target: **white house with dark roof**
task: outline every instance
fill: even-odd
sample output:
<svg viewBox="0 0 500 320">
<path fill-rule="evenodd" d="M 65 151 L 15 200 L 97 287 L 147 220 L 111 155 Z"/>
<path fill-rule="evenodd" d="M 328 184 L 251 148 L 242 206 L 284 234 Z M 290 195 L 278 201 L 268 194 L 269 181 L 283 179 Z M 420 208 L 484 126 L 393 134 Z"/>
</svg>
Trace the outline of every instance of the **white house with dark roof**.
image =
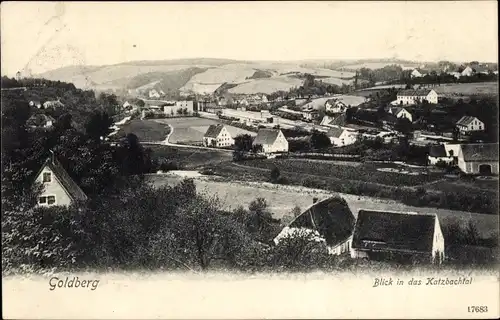
<svg viewBox="0 0 500 320">
<path fill-rule="evenodd" d="M 407 90 L 402 90 L 397 93 L 397 98 L 394 104 L 410 105 L 426 101 L 431 104 L 438 104 L 438 94 L 434 90 L 430 89 L 409 89 Z"/>
<path fill-rule="evenodd" d="M 338 127 L 331 127 L 329 131 L 326 134 L 329 138 L 333 146 L 343 146 L 352 144 L 356 142 L 358 136 L 358 132 L 354 130 Z"/>
<path fill-rule="evenodd" d="M 325 102 L 325 111 L 333 113 L 342 113 L 346 111 L 348 107 L 348 105 L 342 101 L 338 99 L 332 98 L 334 99 L 330 99 Z"/>
<path fill-rule="evenodd" d="M 253 146 L 261 145 L 264 153 L 271 153 L 288 152 L 289 149 L 288 142 L 281 130 L 277 129 L 259 129 L 257 135 L 253 141 Z"/>
<path fill-rule="evenodd" d="M 476 143 L 474 144 L 461 144 L 458 155 L 458 166 L 464 173 L 471 174 L 499 174 L 499 143 Z"/>
<path fill-rule="evenodd" d="M 422 77 L 426 74 L 424 72 L 416 68 L 412 70 L 411 75 L 410 73 L 411 78 L 415 78 Z"/>
<path fill-rule="evenodd" d="M 465 135 L 469 134 L 473 132 L 481 132 L 485 130 L 485 126 L 483 122 L 478 119 L 478 118 L 470 116 L 463 116 L 462 118 L 457 121 L 456 126 L 459 131 L 460 135 Z"/>
<path fill-rule="evenodd" d="M 39 171 L 36 176 L 35 181 L 43 185 L 43 190 L 38 199 L 38 206 L 68 206 L 75 202 L 88 200 L 85 194 L 69 175 L 58 160 L 57 160 L 51 151 L 51 154 L 46 160 Z"/>
<path fill-rule="evenodd" d="M 324 243 L 327 247 L 329 254 L 338 255 L 349 252 L 352 238 L 352 234 L 354 227 L 355 219 L 347 203 L 343 198 L 335 197 L 331 197 L 318 201 L 314 201 L 312 205 L 305 210 L 293 220 L 274 238 L 274 242 L 277 244 L 285 238 L 300 235 L 308 236 L 311 240 Z"/>
<path fill-rule="evenodd" d="M 224 125 L 220 124 L 215 125 L 210 125 L 208 129 L 203 138 L 203 145 L 207 147 L 228 147 L 234 145 L 234 140 L 229 132 Z"/>
<path fill-rule="evenodd" d="M 56 109 L 57 109 L 65 106 L 64 105 L 59 99 L 57 100 L 47 101 L 43 103 L 44 110 L 45 109 L 49 108 Z"/>
<path fill-rule="evenodd" d="M 445 242 L 438 217 L 435 215 L 430 215 L 396 212 L 364 210 L 360 210 L 358 214 L 352 238 L 351 253 L 351 258 L 366 258 L 376 260 L 395 260 L 401 262 L 418 262 L 441 263 L 445 260 Z"/>
<path fill-rule="evenodd" d="M 39 109 L 43 106 L 42 105 L 40 101 L 36 100 L 31 100 L 29 103 L 29 104 L 31 107 L 35 107 Z"/>
<path fill-rule="evenodd" d="M 405 108 L 399 107 L 390 107 L 387 112 L 393 115 L 397 118 L 406 118 L 411 122 L 413 122 L 413 118 L 411 113 L 406 110 Z"/>
<path fill-rule="evenodd" d="M 454 158 L 453 152 L 450 153 L 446 151 L 445 145 L 439 144 L 441 145 L 434 145 L 429 147 L 428 159 L 428 163 L 431 165 L 436 165 L 439 161 L 450 164 L 454 162 L 455 156 Z"/>
</svg>

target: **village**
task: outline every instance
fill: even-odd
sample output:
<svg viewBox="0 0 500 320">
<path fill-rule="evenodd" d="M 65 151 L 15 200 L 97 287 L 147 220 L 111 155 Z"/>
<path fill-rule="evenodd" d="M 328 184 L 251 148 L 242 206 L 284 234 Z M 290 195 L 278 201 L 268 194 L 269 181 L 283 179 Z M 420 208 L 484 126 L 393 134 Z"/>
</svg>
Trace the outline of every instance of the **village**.
<svg viewBox="0 0 500 320">
<path fill-rule="evenodd" d="M 281 202 L 290 195 L 296 199 L 283 207 L 275 207 L 272 220 L 276 229 L 265 237 L 277 246 L 285 238 L 300 236 L 325 245 L 329 255 L 403 263 L 444 263 L 458 258 L 456 251 L 447 256 L 445 248 L 447 230 L 457 227 L 452 220 L 463 214 L 438 212 L 428 207 L 483 213 L 497 219 L 496 203 L 486 194 L 478 198 L 472 194 L 492 191 L 498 180 L 498 144 L 494 114 L 495 102 L 487 107 L 489 96 L 445 91 L 455 84 L 420 83 L 425 76 L 423 69 L 412 69 L 405 84 L 383 84 L 372 87 L 351 88 L 348 92 L 312 93 L 324 84 L 308 74 L 308 84 L 299 88 L 307 94 L 298 95 L 294 90 L 277 94 L 230 95 L 216 90 L 212 95 L 191 93 L 178 100 L 171 99 L 161 90 L 150 89 L 125 97 L 118 97 L 110 105 L 116 112 L 107 134 L 99 137 L 102 143 L 119 149 L 124 138 L 130 139 L 130 133 L 142 144 L 157 152 L 176 152 L 176 158 L 186 156 L 177 163 L 161 156 L 147 174 L 157 187 L 179 183 L 186 177 L 193 176 L 197 184 L 212 189 L 217 185 L 221 193 L 244 189 L 241 181 L 305 187 L 304 191 L 288 191 L 263 197 L 272 204 Z M 45 186 L 36 203 L 40 207 L 67 206 L 89 199 L 58 159 L 58 155 L 51 149 L 34 180 Z M 62 118 L 56 119 L 57 111 L 66 108 L 61 99 L 44 101 L 29 99 L 29 108 L 34 111 L 26 123 L 28 130 L 39 133 L 55 131 Z M 442 71 L 442 77 L 450 76 L 469 85 L 468 79 L 482 73 L 495 78 L 498 71 L 466 66 L 461 73 Z M 485 226 L 478 227 L 475 215 L 461 223 L 468 225 L 468 232 L 480 232 L 474 237 L 488 239 L 494 231 Z M 464 196 L 474 189 L 466 208 L 458 201 L 448 200 L 452 189 Z M 268 188 L 264 184 L 251 190 L 251 194 L 257 198 Z M 393 204 L 380 206 L 375 198 L 392 199 Z M 314 188 L 322 190 L 320 196 L 309 196 Z M 398 192 L 408 193 L 416 196 L 397 196 Z M 234 194 L 235 204 L 240 203 L 239 194 Z M 475 250 L 483 250 L 474 239 Z M 230 202 L 226 210 L 236 209 Z M 26 81 L 18 74 L 17 82 Z M 380 188 L 399 190 L 383 192 Z M 400 210 L 407 205 L 411 211 Z M 20 86 L 21 93 L 29 89 Z M 196 154 L 197 162 L 191 159 Z"/>
</svg>

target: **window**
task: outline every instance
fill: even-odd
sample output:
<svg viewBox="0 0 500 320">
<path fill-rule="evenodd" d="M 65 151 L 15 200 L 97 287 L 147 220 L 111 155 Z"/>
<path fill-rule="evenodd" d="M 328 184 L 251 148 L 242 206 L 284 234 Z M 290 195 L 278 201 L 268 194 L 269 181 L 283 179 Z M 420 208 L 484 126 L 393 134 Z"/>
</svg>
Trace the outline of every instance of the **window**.
<svg viewBox="0 0 500 320">
<path fill-rule="evenodd" d="M 40 197 L 39 198 L 39 204 L 46 204 L 47 202 L 47 198 L 46 196 L 42 196 Z"/>
<path fill-rule="evenodd" d="M 44 172 L 43 175 L 43 181 L 44 183 L 49 182 L 51 182 L 51 173 L 49 172 Z"/>
<path fill-rule="evenodd" d="M 53 196 L 48 196 L 47 199 L 47 204 L 50 205 L 55 204 L 56 200 L 55 196 L 51 195 Z"/>
</svg>

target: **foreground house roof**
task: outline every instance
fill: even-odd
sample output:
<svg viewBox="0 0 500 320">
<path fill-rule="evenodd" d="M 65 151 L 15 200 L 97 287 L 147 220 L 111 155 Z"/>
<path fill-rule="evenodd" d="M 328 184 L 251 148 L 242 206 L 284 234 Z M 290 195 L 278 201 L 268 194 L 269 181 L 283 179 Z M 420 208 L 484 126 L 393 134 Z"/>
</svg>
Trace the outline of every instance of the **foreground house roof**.
<svg viewBox="0 0 500 320">
<path fill-rule="evenodd" d="M 344 199 L 337 197 L 331 197 L 315 203 L 308 208 L 298 216 L 289 224 L 288 228 L 304 228 L 314 230 L 318 232 L 322 238 L 326 240 L 327 245 L 332 246 L 336 245 L 348 239 L 352 234 L 355 222 L 355 219 L 349 207 Z"/>
<path fill-rule="evenodd" d="M 328 131 L 326 135 L 329 137 L 339 138 L 342 134 L 344 131 L 344 129 L 336 127 L 333 127 Z"/>
<path fill-rule="evenodd" d="M 357 219 L 353 234 L 352 247 L 357 249 L 390 251 L 401 252 L 431 252 L 433 245 L 435 220 L 437 216 L 431 215 L 412 214 L 378 211 L 360 210 Z"/>
<path fill-rule="evenodd" d="M 462 144 L 461 148 L 464 161 L 499 161 L 499 143 L 483 143 L 481 144 Z"/>
<path fill-rule="evenodd" d="M 41 113 L 39 114 L 34 114 L 28 119 L 26 124 L 29 126 L 33 126 L 38 127 L 46 125 L 46 123 L 50 121 L 53 123 L 55 122 L 55 119 L 49 115 L 48 115 Z"/>
<path fill-rule="evenodd" d="M 259 129 L 258 133 L 253 142 L 254 145 L 258 145 L 258 144 L 262 145 L 266 145 L 273 144 L 276 140 L 278 136 L 281 131 L 278 129 Z"/>
<path fill-rule="evenodd" d="M 207 131 L 204 136 L 204 137 L 211 138 L 217 138 L 223 129 L 224 127 L 224 125 L 218 124 L 216 125 L 210 125 Z"/>
<path fill-rule="evenodd" d="M 35 177 L 38 177 L 46 166 L 48 166 L 62 186 L 66 191 L 71 199 L 78 201 L 83 201 L 87 199 L 86 195 L 76 183 L 69 175 L 60 162 L 51 154 L 45 161 L 40 170 Z"/>
</svg>

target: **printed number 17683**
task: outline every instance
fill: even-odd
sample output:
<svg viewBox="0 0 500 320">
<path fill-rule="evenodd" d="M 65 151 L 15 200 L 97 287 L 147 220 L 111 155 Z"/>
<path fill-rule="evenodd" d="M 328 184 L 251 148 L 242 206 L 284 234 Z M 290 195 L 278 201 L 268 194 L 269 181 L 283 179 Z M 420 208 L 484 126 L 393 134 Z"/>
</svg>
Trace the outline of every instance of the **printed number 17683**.
<svg viewBox="0 0 500 320">
<path fill-rule="evenodd" d="M 468 312 L 471 313 L 483 313 L 488 311 L 488 307 L 486 306 L 469 306 L 468 308 Z"/>
</svg>

